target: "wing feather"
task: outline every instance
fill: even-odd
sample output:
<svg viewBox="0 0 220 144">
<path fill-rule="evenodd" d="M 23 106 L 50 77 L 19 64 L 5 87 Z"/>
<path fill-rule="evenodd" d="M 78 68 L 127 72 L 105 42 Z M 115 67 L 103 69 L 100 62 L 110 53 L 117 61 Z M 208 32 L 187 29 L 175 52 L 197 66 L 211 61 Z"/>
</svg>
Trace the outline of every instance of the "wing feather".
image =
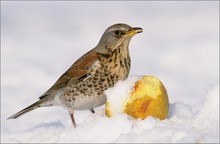
<svg viewBox="0 0 220 144">
<path fill-rule="evenodd" d="M 96 52 L 90 51 L 77 60 L 61 77 L 55 82 L 53 86 L 44 93 L 40 98 L 40 99 L 48 95 L 50 95 L 50 93 L 63 88 L 78 81 L 78 80 L 83 78 L 84 79 L 89 79 L 87 78 L 91 76 L 88 75 L 88 72 L 97 61 L 99 61 L 98 56 L 98 54 Z"/>
</svg>

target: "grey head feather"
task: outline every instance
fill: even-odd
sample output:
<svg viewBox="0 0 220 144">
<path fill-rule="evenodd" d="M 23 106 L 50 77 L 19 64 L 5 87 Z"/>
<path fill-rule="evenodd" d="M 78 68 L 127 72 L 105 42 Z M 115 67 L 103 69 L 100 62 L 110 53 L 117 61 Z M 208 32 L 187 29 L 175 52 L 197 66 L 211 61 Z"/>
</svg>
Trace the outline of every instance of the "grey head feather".
<svg viewBox="0 0 220 144">
<path fill-rule="evenodd" d="M 98 53 L 108 55 L 112 53 L 120 44 L 124 42 L 129 43 L 131 37 L 127 37 L 126 35 L 122 35 L 124 34 L 130 30 L 132 29 L 132 27 L 126 24 L 120 23 L 113 25 L 107 28 L 103 34 L 98 44 L 93 50 L 94 51 Z"/>
</svg>

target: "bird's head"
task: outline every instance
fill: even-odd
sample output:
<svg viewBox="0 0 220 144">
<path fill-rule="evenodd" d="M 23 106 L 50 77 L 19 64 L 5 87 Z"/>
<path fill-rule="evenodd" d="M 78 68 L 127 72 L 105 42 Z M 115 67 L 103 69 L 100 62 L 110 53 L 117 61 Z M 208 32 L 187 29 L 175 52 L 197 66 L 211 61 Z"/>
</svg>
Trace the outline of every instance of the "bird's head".
<svg viewBox="0 0 220 144">
<path fill-rule="evenodd" d="M 110 53 L 114 51 L 115 49 L 120 48 L 120 46 L 124 47 L 128 47 L 130 40 L 135 34 L 140 33 L 144 30 L 143 29 L 138 27 L 132 27 L 126 24 L 120 23 L 119 24 L 115 24 L 107 28 L 106 30 L 102 36 L 96 48 L 100 53 Z"/>
</svg>

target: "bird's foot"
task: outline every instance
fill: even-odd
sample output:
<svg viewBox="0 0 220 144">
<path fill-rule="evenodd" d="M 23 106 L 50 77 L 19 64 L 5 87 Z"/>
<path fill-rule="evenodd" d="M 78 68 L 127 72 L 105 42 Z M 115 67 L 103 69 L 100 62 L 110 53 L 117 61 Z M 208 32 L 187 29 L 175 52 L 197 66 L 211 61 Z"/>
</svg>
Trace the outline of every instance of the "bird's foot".
<svg viewBox="0 0 220 144">
<path fill-rule="evenodd" d="M 90 112 L 94 114 L 95 113 L 94 109 L 90 109 Z"/>
</svg>

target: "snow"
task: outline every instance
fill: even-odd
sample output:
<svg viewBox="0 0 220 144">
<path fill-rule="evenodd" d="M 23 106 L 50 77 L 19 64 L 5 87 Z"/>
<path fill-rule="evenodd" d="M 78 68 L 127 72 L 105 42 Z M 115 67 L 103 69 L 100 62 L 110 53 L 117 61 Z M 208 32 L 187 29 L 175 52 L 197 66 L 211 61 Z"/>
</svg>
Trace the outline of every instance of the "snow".
<svg viewBox="0 0 220 144">
<path fill-rule="evenodd" d="M 219 100 L 219 85 L 218 85 L 211 89 L 210 89 L 199 112 L 197 113 L 193 112 L 193 108 L 189 105 L 185 104 L 182 102 L 177 102 L 170 104 L 169 114 L 167 119 L 161 120 L 150 116 L 143 120 L 140 119 L 136 120 L 125 114 L 117 114 L 109 118 L 104 115 L 105 107 L 103 106 L 96 109 L 96 114 L 88 114 L 76 128 L 69 126 L 67 126 L 58 121 L 47 123 L 37 124 L 34 127 L 20 131 L 9 133 L 4 133 L 2 136 L 2 142 L 15 142 L 19 143 L 40 142 L 44 142 L 54 143 L 58 142 L 62 143 L 69 142 L 124 142 L 128 143 L 137 142 L 178 142 L 183 143 L 187 142 L 194 143 L 202 143 L 219 142 Z M 133 83 L 131 82 L 138 78 L 136 76 L 124 82 L 119 81 L 114 88 L 114 92 L 116 91 L 127 90 L 127 96 Z M 118 93 L 112 93 L 109 89 L 106 96 L 118 95 Z M 113 102 L 117 102 L 117 98 L 111 101 Z"/>
<path fill-rule="evenodd" d="M 218 129 L 216 132 L 219 132 L 219 90 L 219 85 L 218 85 L 208 91 L 208 93 L 205 99 L 202 107 L 201 108 L 194 121 L 195 121 L 195 126 L 200 128 L 201 129 L 210 129 L 210 131 L 217 129 Z"/>
<path fill-rule="evenodd" d="M 219 1 L 127 1 L 123 2 L 109 1 L 102 2 L 76 1 L 26 1 L 20 2 L 12 1 L 1 1 L 1 143 L 14 142 L 20 143 L 31 142 L 51 142 L 124 142 L 128 143 L 139 142 L 163 142 L 167 143 L 176 142 L 184 143 L 188 142 L 195 143 L 219 143 Z M 59 107 L 41 108 L 27 114 L 15 120 L 6 120 L 9 116 L 31 104 L 54 83 L 75 60 L 95 46 L 106 28 L 118 22 L 123 22 L 135 27 L 143 27 L 143 32 L 133 37 L 129 46 L 131 58 L 131 69 L 129 77 L 135 75 L 151 75 L 159 78 L 167 89 L 170 104 L 168 118 L 162 121 L 149 116 L 144 120 L 135 120 L 124 114 L 119 114 L 109 118 L 105 116 L 104 106 L 95 108 L 96 113 L 92 114 L 88 111 L 76 111 L 75 116 L 77 127 L 73 128 L 67 111 Z M 121 94 L 129 91 L 130 83 L 123 87 L 127 91 L 120 90 Z M 119 81 L 117 88 L 122 87 Z M 107 95 L 117 95 L 111 92 Z"/>
<path fill-rule="evenodd" d="M 111 114 L 114 115 L 122 112 L 125 106 L 129 95 L 128 94 L 132 91 L 136 81 L 140 79 L 142 77 L 138 76 L 132 76 L 127 79 L 126 82 L 122 81 L 120 81 L 114 85 L 116 86 L 105 91 L 105 93 L 107 96 L 107 100 L 109 104 L 109 109 L 111 110 Z"/>
</svg>

